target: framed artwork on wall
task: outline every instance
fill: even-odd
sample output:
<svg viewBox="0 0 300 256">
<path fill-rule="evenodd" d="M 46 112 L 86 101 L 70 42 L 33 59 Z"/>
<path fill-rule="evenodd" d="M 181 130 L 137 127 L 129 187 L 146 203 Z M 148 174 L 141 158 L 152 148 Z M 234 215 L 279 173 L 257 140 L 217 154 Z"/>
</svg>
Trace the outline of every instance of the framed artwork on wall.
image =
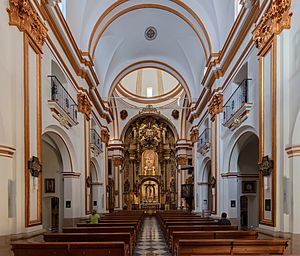
<svg viewBox="0 0 300 256">
<path fill-rule="evenodd" d="M 53 178 L 46 178 L 45 181 L 45 193 L 55 193 L 55 179 Z"/>
<path fill-rule="evenodd" d="M 256 193 L 256 181 L 242 181 L 242 193 Z"/>
</svg>

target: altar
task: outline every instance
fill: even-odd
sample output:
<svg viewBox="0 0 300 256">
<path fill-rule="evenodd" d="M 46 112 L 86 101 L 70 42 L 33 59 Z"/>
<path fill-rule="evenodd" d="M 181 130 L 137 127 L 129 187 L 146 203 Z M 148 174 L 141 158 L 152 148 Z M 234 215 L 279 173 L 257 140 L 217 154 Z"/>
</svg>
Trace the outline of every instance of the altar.
<svg viewBox="0 0 300 256">
<path fill-rule="evenodd" d="M 159 210 L 160 208 L 160 203 L 156 202 L 158 203 L 150 203 L 144 202 L 146 203 L 141 203 L 141 209 L 146 210 Z"/>
</svg>

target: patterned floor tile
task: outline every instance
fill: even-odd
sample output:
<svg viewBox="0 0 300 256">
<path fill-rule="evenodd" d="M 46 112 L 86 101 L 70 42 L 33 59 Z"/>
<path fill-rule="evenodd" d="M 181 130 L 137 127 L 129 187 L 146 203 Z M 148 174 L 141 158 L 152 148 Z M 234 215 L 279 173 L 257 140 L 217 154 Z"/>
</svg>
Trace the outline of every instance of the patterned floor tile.
<svg viewBox="0 0 300 256">
<path fill-rule="evenodd" d="M 144 221 L 143 227 L 136 245 L 134 256 L 172 256 L 169 252 L 161 230 L 155 217 L 146 217 Z"/>
</svg>

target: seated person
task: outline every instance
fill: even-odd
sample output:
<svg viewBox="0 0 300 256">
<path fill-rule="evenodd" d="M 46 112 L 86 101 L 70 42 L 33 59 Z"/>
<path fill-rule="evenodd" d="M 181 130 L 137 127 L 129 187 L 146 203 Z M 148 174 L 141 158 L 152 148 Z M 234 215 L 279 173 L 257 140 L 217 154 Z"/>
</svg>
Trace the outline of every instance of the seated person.
<svg viewBox="0 0 300 256">
<path fill-rule="evenodd" d="M 98 224 L 100 221 L 100 216 L 97 212 L 96 210 L 93 210 L 91 215 L 90 216 L 90 223 L 93 224 Z"/>
<path fill-rule="evenodd" d="M 227 219 L 227 215 L 224 211 L 221 215 L 221 219 L 218 220 L 218 224 L 221 225 L 231 225 L 231 224 L 230 220 Z"/>
</svg>

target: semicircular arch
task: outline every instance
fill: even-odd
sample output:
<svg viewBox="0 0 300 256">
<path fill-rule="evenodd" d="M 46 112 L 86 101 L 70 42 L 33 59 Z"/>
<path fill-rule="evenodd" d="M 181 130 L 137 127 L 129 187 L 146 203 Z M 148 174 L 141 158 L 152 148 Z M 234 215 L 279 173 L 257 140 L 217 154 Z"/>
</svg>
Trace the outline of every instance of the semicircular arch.
<svg viewBox="0 0 300 256">
<path fill-rule="evenodd" d="M 63 163 L 64 172 L 75 172 L 75 170 L 78 170 L 78 166 L 75 155 L 76 155 L 74 147 L 67 133 L 61 128 L 55 125 L 50 125 L 44 129 L 42 137 L 43 136 L 48 136 L 54 141 L 58 148 L 59 148 Z"/>
</svg>

